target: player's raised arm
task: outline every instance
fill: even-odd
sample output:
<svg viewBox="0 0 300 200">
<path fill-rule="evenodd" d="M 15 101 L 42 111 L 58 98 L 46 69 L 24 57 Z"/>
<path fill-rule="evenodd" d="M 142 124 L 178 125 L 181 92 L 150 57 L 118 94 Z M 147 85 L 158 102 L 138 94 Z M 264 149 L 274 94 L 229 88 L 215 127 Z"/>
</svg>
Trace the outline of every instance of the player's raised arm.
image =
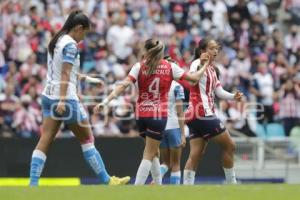
<svg viewBox="0 0 300 200">
<path fill-rule="evenodd" d="M 126 90 L 126 89 L 129 85 L 133 83 L 137 80 L 140 68 L 140 64 L 138 63 L 134 65 L 129 73 L 129 75 L 119 84 L 117 86 L 101 103 L 97 104 L 94 108 L 94 113 L 99 113 L 102 108 L 102 107 L 107 105 L 111 100 L 117 97 Z"/>
</svg>

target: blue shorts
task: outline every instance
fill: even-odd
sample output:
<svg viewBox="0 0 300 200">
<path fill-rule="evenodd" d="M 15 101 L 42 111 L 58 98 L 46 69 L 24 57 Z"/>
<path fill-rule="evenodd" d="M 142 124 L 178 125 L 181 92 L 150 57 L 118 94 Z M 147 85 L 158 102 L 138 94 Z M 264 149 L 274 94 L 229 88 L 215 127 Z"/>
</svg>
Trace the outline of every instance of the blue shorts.
<svg viewBox="0 0 300 200">
<path fill-rule="evenodd" d="M 85 111 L 82 105 L 79 101 L 75 100 L 66 100 L 66 109 L 65 113 L 62 114 L 64 115 L 59 115 L 55 110 L 59 101 L 60 100 L 54 100 L 42 95 L 42 113 L 44 118 L 50 117 L 56 120 L 60 120 L 64 122 L 65 124 L 69 124 L 78 123 L 88 119 L 88 116 Z"/>
<path fill-rule="evenodd" d="M 159 118 L 161 119 L 146 117 L 140 117 L 140 118 L 136 120 L 137 126 L 141 136 L 143 137 L 147 136 L 153 139 L 158 140 L 160 141 L 162 138 L 162 134 L 165 129 L 167 122 L 167 118 Z"/>
<path fill-rule="evenodd" d="M 187 122 L 190 132 L 190 139 L 192 139 L 200 137 L 207 140 L 220 134 L 226 130 L 224 124 L 220 121 L 221 120 L 214 115 L 212 116 L 204 117 L 199 119 L 195 119 L 191 121 Z"/>
<path fill-rule="evenodd" d="M 182 141 L 181 140 L 181 129 L 179 128 L 175 128 L 177 129 L 170 129 L 166 130 L 163 132 L 163 136 L 161 141 L 160 148 L 176 148 L 180 146 Z"/>
</svg>

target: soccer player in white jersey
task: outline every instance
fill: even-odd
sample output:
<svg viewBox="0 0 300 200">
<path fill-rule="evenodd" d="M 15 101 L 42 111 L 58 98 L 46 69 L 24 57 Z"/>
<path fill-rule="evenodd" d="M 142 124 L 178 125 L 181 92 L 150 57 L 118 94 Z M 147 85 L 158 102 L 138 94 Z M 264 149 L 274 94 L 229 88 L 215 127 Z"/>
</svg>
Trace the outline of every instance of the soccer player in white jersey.
<svg viewBox="0 0 300 200">
<path fill-rule="evenodd" d="M 185 166 L 184 175 L 184 184 L 194 184 L 195 174 L 196 169 L 208 142 L 209 139 L 219 144 L 222 150 L 222 163 L 225 174 L 226 181 L 227 183 L 236 184 L 236 179 L 234 169 L 234 155 L 235 145 L 225 127 L 214 112 L 214 95 L 222 99 L 240 101 L 243 95 L 240 91 L 233 94 L 228 92 L 223 89 L 218 78 L 217 69 L 213 62 L 216 56 L 218 55 L 219 47 L 218 43 L 214 40 L 210 39 L 202 39 L 199 43 L 195 53 L 196 60 L 191 64 L 190 71 L 191 72 L 199 70 L 199 68 L 205 71 L 199 82 L 190 87 L 190 95 L 189 106 L 185 114 L 185 119 L 190 131 L 190 154 Z"/>
<path fill-rule="evenodd" d="M 181 180 L 180 162 L 182 149 L 186 143 L 184 124 L 184 120 L 183 101 L 185 97 L 183 88 L 180 84 L 175 81 L 173 81 L 171 85 L 170 90 L 168 96 L 168 118 L 166 128 L 163 134 L 160 146 L 160 154 L 162 163 L 160 167 L 161 176 L 163 177 L 169 169 L 171 170 L 170 183 L 171 184 L 179 185 Z M 170 62 L 175 62 L 169 57 L 167 56 L 164 58 Z"/>
<path fill-rule="evenodd" d="M 32 155 L 30 171 L 30 186 L 37 186 L 46 160 L 46 154 L 59 129 L 63 121 L 80 141 L 85 160 L 103 184 L 115 185 L 126 184 L 130 179 L 130 177 L 119 178 L 109 176 L 106 170 L 100 154 L 94 145 L 94 139 L 87 115 L 77 96 L 77 78 L 94 83 L 101 83 L 101 80 L 87 76 L 79 74 L 79 51 L 77 47 L 77 43 L 84 39 L 86 33 L 89 29 L 90 25 L 89 18 L 80 11 L 72 11 L 61 30 L 53 37 L 48 46 L 48 63 L 47 82 L 44 90 L 42 94 L 42 111 L 43 115 L 42 132 L 41 137 Z"/>
<path fill-rule="evenodd" d="M 151 169 L 154 165 L 157 170 L 154 175 L 156 184 L 161 184 L 161 177 L 159 169 L 159 161 L 156 156 L 159 149 L 160 142 L 162 138 L 162 133 L 165 129 L 168 115 L 168 93 L 173 80 L 182 80 L 184 79 L 189 81 L 198 82 L 204 71 L 200 69 L 201 70 L 191 73 L 186 73 L 178 66 L 163 59 L 164 45 L 161 41 L 153 39 L 149 39 L 145 42 L 144 49 L 145 53 L 143 59 L 134 65 L 125 80 L 115 88 L 103 102 L 94 107 L 94 112 L 98 112 L 104 110 L 104 107 L 108 105 L 110 101 L 118 96 L 131 84 L 137 82 L 139 93 L 139 95 L 136 106 L 136 117 L 137 125 L 141 134 L 145 135 L 145 148 L 143 152 L 143 158 L 138 169 L 135 182 L 135 185 L 141 185 L 145 183 L 150 171 L 150 169 L 153 177 L 153 172 Z"/>
</svg>

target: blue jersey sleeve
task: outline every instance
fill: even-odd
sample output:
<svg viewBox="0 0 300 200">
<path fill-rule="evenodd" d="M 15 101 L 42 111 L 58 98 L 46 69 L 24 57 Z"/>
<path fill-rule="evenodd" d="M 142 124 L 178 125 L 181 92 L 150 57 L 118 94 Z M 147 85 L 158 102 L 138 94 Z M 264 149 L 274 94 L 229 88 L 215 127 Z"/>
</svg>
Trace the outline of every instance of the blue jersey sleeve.
<svg viewBox="0 0 300 200">
<path fill-rule="evenodd" d="M 177 85 L 174 90 L 175 98 L 175 100 L 181 100 L 185 99 L 184 91 L 182 86 L 178 85 Z"/>
<path fill-rule="evenodd" d="M 74 43 L 69 43 L 65 45 L 62 52 L 63 56 L 62 61 L 65 62 L 69 63 L 73 65 L 75 64 L 76 58 L 78 54 L 78 52 L 77 45 Z"/>
</svg>

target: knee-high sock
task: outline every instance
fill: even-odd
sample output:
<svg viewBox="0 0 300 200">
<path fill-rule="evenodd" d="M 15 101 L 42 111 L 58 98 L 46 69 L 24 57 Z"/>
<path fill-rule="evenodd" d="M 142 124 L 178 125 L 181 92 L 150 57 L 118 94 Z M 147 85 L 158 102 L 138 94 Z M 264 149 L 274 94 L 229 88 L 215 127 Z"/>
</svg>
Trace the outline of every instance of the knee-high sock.
<svg viewBox="0 0 300 200">
<path fill-rule="evenodd" d="M 181 176 L 181 172 L 179 171 L 175 171 L 177 172 L 171 172 L 170 180 L 170 184 L 180 185 Z"/>
<path fill-rule="evenodd" d="M 162 184 L 162 178 L 160 170 L 160 164 L 159 159 L 158 157 L 154 157 L 152 161 L 152 165 L 150 169 L 152 177 L 153 180 L 155 184 L 160 185 Z"/>
<path fill-rule="evenodd" d="M 42 171 L 44 167 L 44 164 L 46 160 L 46 156 L 42 151 L 35 149 L 32 154 L 31 164 L 30 171 L 30 186 L 38 186 L 39 182 L 39 179 L 41 175 Z"/>
<path fill-rule="evenodd" d="M 105 166 L 100 154 L 96 148 L 95 147 L 93 143 L 86 143 L 88 144 L 84 144 L 80 145 L 82 146 L 83 155 L 86 161 L 91 168 L 103 184 L 108 184 L 110 177 L 105 168 Z"/>
<path fill-rule="evenodd" d="M 195 180 L 195 171 L 191 170 L 184 170 L 183 184 L 186 185 L 193 185 Z"/>
<path fill-rule="evenodd" d="M 148 160 L 144 160 L 144 158 L 141 162 L 137 172 L 135 183 L 135 185 L 141 185 L 145 184 L 147 178 L 149 174 L 150 169 L 152 165 L 152 161 Z"/>
</svg>

